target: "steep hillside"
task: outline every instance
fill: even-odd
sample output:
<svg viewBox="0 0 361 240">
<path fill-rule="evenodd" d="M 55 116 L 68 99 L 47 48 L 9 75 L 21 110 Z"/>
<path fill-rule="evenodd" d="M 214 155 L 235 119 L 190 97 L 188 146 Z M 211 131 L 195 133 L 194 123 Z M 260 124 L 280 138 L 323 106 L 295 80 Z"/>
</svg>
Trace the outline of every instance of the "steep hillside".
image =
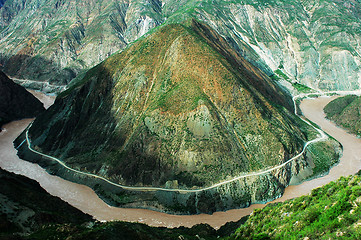
<svg viewBox="0 0 361 240">
<path fill-rule="evenodd" d="M 40 113 L 45 110 L 42 103 L 24 88 L 17 84 L 7 77 L 4 73 L 0 71 L 0 132 L 2 125 L 11 121 L 16 120 L 23 118 L 28 118 L 37 116 Z"/>
<path fill-rule="evenodd" d="M 54 106 L 35 121 L 30 131 L 32 141 L 44 151 L 58 156 L 75 166 L 98 172 L 121 183 L 162 186 L 169 180 L 177 180 L 181 186 L 206 186 L 244 171 L 248 172 L 278 164 L 302 149 L 304 138 L 302 132 L 293 125 L 285 109 L 276 109 L 276 104 L 280 106 L 290 106 L 289 99 L 275 88 L 274 84 L 260 72 L 230 50 L 212 30 L 194 21 L 189 29 L 180 25 L 168 25 L 145 39 L 140 40 L 120 54 L 114 55 L 98 66 L 90 70 L 80 82 L 82 87 L 74 86 L 58 98 Z M 237 69 L 238 64 L 244 65 Z"/>
<path fill-rule="evenodd" d="M 233 235 L 226 239 L 361 239 L 360 219 L 361 213 L 361 180 L 360 176 L 350 176 L 348 177 L 343 177 L 320 188 L 314 189 L 310 195 L 301 197 L 281 203 L 269 205 L 262 209 L 256 210 L 252 213 L 244 225 L 241 226 Z"/>
<path fill-rule="evenodd" d="M 293 106 L 290 97 L 262 72 L 253 66 L 231 49 L 213 29 L 192 19 L 184 25 L 170 24 L 156 30 L 153 34 L 134 43 L 121 53 L 112 56 L 91 70 L 58 97 L 54 105 L 46 112 L 36 119 L 29 132 L 30 138 L 35 149 L 59 158 L 74 168 L 102 176 L 116 183 L 135 186 L 157 186 L 177 189 L 206 187 L 245 173 L 279 165 L 301 152 L 308 134 L 316 135 L 291 113 Z M 221 205 L 215 208 L 228 208 L 227 204 L 234 205 L 274 198 L 281 193 L 292 177 L 311 165 L 302 157 L 285 167 L 250 180 L 242 179 L 230 186 L 226 185 L 212 189 L 217 195 L 221 191 L 225 198 L 232 198 L 226 205 Z M 242 197 L 237 193 L 233 196 L 229 194 L 228 187 L 238 189 Z M 29 151 L 22 146 L 20 152 L 25 158 Z M 236 188 L 237 183 L 248 188 Z M 212 211 L 208 207 L 203 211 Z"/>
<path fill-rule="evenodd" d="M 193 0 L 171 1 L 166 0 L 104 1 L 86 0 L 79 4 L 69 0 L 39 0 L 8 0 L 0 11 L 0 28 L 1 32 L 0 49 L 1 63 L 5 72 L 18 78 L 47 81 L 57 84 L 66 84 L 84 69 L 88 69 L 141 36 L 149 30 L 163 23 L 181 22 L 192 17 L 206 22 L 226 39 L 228 43 L 250 62 L 259 67 L 269 75 L 282 80 L 284 84 L 292 88 L 291 81 L 297 89 L 297 83 L 324 90 L 337 89 L 357 89 L 360 85 L 360 71 L 361 54 L 360 45 L 361 37 L 360 16 L 361 2 L 353 0 L 344 1 L 334 0 L 317 1 L 313 0 L 238 1 L 230 0 Z"/>
<path fill-rule="evenodd" d="M 349 130 L 353 133 L 361 136 L 361 98 L 354 95 L 350 95 L 338 98 L 329 103 L 324 109 L 327 118 L 335 122 L 340 126 Z"/>
<path fill-rule="evenodd" d="M 1 169 L 0 170 L 0 178 L 1 182 L 0 187 L 0 239 L 19 239 L 14 237 L 13 233 L 29 233 L 41 229 L 42 226 L 52 224 L 62 224 L 66 223 L 81 224 L 92 220 L 91 216 L 85 214 L 66 203 L 60 199 L 52 196 L 43 189 L 37 182 L 22 176 L 7 172 Z"/>
<path fill-rule="evenodd" d="M 104 1 L 88 0 L 80 2 L 67 0 L 54 0 L 46 1 L 30 0 L 26 1 L 20 0 L 8 0 L 0 11 L 0 29 L 1 33 L 0 44 L 0 63 L 7 74 L 16 78 L 48 82 L 57 85 L 65 85 L 81 71 L 97 64 L 119 49 L 123 49 L 128 43 L 133 41 L 155 26 L 159 25 L 158 20 L 147 17 L 150 13 L 157 15 L 158 1 L 135 1 L 114 1 L 108 0 Z"/>
</svg>

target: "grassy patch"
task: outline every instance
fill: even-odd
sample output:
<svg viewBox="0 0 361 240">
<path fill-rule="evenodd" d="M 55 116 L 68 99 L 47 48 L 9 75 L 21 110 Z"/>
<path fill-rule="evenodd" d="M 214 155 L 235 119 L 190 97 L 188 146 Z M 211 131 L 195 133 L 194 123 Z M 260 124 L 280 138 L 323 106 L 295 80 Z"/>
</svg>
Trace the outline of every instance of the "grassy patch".
<svg viewBox="0 0 361 240">
<path fill-rule="evenodd" d="M 310 195 L 301 197 L 281 203 L 275 204 L 271 204 L 260 210 L 255 210 L 246 222 L 230 237 L 224 239 L 255 239 L 261 236 L 265 239 L 302 239 L 306 237 L 310 239 L 337 239 L 341 237 L 345 239 L 360 239 L 361 235 L 361 229 L 358 225 L 361 212 L 360 196 L 361 192 L 361 180 L 359 176 L 352 176 L 348 177 L 342 177 L 335 182 L 332 182 L 320 188 L 314 189 Z"/>
<path fill-rule="evenodd" d="M 313 89 L 307 86 L 296 82 L 297 83 L 292 83 L 292 86 L 298 90 L 299 92 L 304 93 L 309 93 L 313 92 Z"/>
</svg>

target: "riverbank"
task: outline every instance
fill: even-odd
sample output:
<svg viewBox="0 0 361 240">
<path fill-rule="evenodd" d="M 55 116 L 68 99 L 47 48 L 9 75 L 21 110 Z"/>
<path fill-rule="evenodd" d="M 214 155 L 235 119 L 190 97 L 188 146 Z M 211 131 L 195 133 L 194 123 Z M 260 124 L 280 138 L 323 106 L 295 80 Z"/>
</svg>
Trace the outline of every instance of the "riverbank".
<svg viewBox="0 0 361 240">
<path fill-rule="evenodd" d="M 9 159 L 6 161 L 1 161 L 0 165 L 3 169 L 25 175 L 39 182 L 43 188 L 53 195 L 58 196 L 72 205 L 102 221 L 116 220 L 120 220 L 145 223 L 152 226 L 164 226 L 168 227 L 187 226 L 189 227 L 199 223 L 207 223 L 216 228 L 218 228 L 227 222 L 239 220 L 242 216 L 249 215 L 255 208 L 259 208 L 265 206 L 258 204 L 252 205 L 248 208 L 231 210 L 224 212 L 217 212 L 211 215 L 207 214 L 191 215 L 173 215 L 142 209 L 128 209 L 111 207 L 107 205 L 88 187 L 78 184 L 66 181 L 58 177 L 49 175 L 46 171 L 37 165 L 21 160 L 16 156 L 16 152 L 12 145 L 12 141 L 24 130 L 31 120 L 22 120 L 5 125 L 6 130 L 0 136 L 0 149 L 9 149 L 6 151 L 1 151 L 0 159 Z M 331 169 L 330 174 L 324 177 L 305 182 L 299 185 L 291 186 L 287 187 L 283 196 L 275 201 L 282 201 L 309 193 L 315 187 L 320 186 L 341 176 L 355 173 L 360 167 L 360 159 L 357 159 L 361 154 L 356 152 L 349 155 L 344 153 L 339 165 Z M 324 108 L 323 107 L 332 98 L 320 98 L 313 99 L 311 104 L 303 104 L 309 100 L 304 100 L 300 106 L 305 115 L 321 127 L 327 123 L 317 122 L 323 118 L 314 119 L 311 117 Z M 350 162 L 355 165 L 350 169 L 345 169 L 344 165 Z M 333 136 L 334 128 L 328 129 L 325 131 Z M 335 126 L 333 127 L 344 132 L 342 134 L 351 135 Z M 335 171 L 334 168 L 340 168 L 344 171 Z M 361 141 L 357 148 L 361 150 Z M 328 120 L 322 119 L 331 124 Z M 4 156 L 4 152 L 9 153 Z"/>
</svg>

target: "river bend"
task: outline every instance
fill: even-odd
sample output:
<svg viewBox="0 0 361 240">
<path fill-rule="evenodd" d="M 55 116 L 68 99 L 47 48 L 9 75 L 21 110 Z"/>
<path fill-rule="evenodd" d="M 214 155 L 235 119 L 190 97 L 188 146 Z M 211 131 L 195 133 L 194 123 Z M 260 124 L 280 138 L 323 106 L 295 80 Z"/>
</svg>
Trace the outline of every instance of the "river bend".
<svg viewBox="0 0 361 240">
<path fill-rule="evenodd" d="M 102 201 L 95 193 L 92 189 L 86 186 L 67 181 L 59 177 L 50 175 L 42 168 L 36 164 L 21 160 L 17 156 L 13 144 L 14 139 L 21 133 L 33 119 L 24 119 L 26 120 L 15 121 L 4 126 L 4 131 L 0 132 L 0 167 L 11 172 L 23 175 L 35 180 L 45 189 L 51 194 L 59 197 L 73 206 L 91 215 L 96 219 L 102 221 L 118 220 L 145 223 L 152 226 L 158 226 L 173 227 L 184 226 L 189 227 L 199 223 L 207 223 L 213 227 L 218 228 L 227 222 L 239 220 L 242 216 L 249 215 L 255 208 L 259 208 L 265 206 L 264 204 L 255 204 L 247 208 L 230 210 L 225 212 L 217 212 L 210 215 L 206 214 L 192 215 L 173 215 L 142 209 L 128 209 L 111 207 Z M 340 142 L 343 146 L 344 151 L 339 164 L 331 169 L 328 175 L 299 184 L 287 187 L 283 196 L 273 202 L 282 201 L 310 193 L 315 188 L 337 179 L 341 176 L 345 176 L 356 173 L 361 167 L 361 139 L 360 139 L 340 128 L 326 119 L 322 108 L 335 97 L 320 97 L 316 99 L 309 99 L 303 100 L 300 107 L 306 118 L 307 118 L 319 125 L 322 129 Z M 38 92 L 31 92 L 35 95 L 48 107 L 53 103 L 54 97 L 44 95 Z"/>
</svg>

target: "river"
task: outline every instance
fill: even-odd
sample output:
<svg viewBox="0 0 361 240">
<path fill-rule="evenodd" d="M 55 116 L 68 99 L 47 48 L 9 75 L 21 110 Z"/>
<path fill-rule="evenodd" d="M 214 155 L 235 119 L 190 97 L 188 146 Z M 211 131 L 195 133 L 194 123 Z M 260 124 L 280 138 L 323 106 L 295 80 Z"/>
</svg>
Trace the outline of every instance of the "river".
<svg viewBox="0 0 361 240">
<path fill-rule="evenodd" d="M 211 215 L 206 214 L 192 215 L 173 215 L 142 209 L 128 209 L 112 207 L 106 204 L 95 194 L 93 190 L 86 186 L 67 181 L 59 177 L 50 175 L 43 169 L 36 164 L 21 160 L 17 156 L 12 142 L 26 127 L 33 119 L 25 119 L 7 124 L 3 126 L 5 130 L 0 133 L 0 167 L 11 172 L 23 175 L 35 180 L 45 189 L 51 194 L 59 197 L 73 206 L 101 221 L 119 220 L 145 223 L 151 226 L 156 226 L 173 227 L 184 226 L 189 227 L 199 223 L 207 223 L 213 227 L 218 228 L 227 222 L 239 220 L 243 216 L 248 215 L 256 208 L 262 208 L 265 204 L 254 204 L 248 208 L 231 210 L 224 212 L 217 212 Z M 344 151 L 339 164 L 331 169 L 329 174 L 323 177 L 304 182 L 304 183 L 287 187 L 283 196 L 273 202 L 282 201 L 309 193 L 312 189 L 323 185 L 340 177 L 356 173 L 361 167 L 361 140 L 339 128 L 325 118 L 322 108 L 335 97 L 319 97 L 321 98 L 303 100 L 301 104 L 301 109 L 306 117 L 320 126 L 325 131 L 338 140 L 344 146 Z M 35 95 L 48 107 L 53 103 L 54 97 L 44 95 L 38 92 L 31 92 Z"/>
</svg>

